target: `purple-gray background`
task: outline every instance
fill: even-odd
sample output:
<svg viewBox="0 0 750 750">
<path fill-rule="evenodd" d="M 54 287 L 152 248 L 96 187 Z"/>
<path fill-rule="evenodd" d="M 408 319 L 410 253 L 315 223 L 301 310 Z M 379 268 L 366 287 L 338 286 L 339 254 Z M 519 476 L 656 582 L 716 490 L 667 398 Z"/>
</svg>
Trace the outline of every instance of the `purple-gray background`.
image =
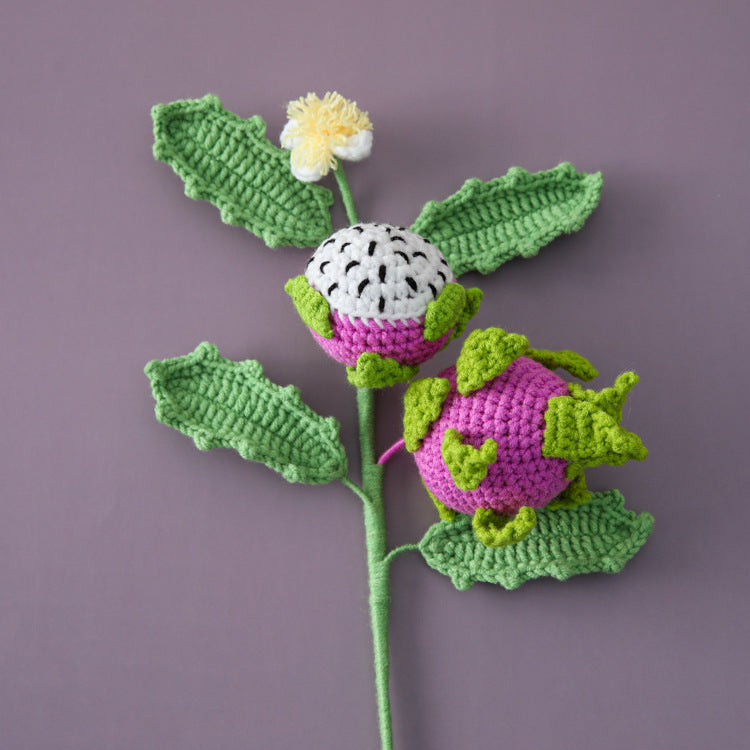
<svg viewBox="0 0 750 750">
<path fill-rule="evenodd" d="M 409 225 L 427 200 L 445 198 L 471 176 L 489 180 L 516 164 L 535 171 L 565 161 L 606 176 L 601 204 L 582 231 L 487 277 L 465 277 L 486 291 L 477 323 L 527 333 L 535 346 L 580 350 L 600 368 L 599 388 L 629 367 L 642 375 L 626 409 L 625 425 L 642 435 L 652 454 L 647 462 L 591 471 L 592 488 L 620 487 L 631 509 L 652 511 L 657 520 L 654 536 L 620 575 L 531 582 L 514 593 L 482 584 L 461 593 L 413 553 L 395 562 L 392 579 L 392 694 L 397 749 L 514 748 L 741 748 L 748 722 L 747 481 L 749 4 L 679 0 L 464 2 L 107 2 L 4 2 L 0 32 L 2 69 L 2 347 L 0 557 L 0 747 L 4 750 L 76 750 L 377 748 L 361 508 L 340 484 L 312 488 L 292 484 L 228 451 L 198 452 L 189 439 L 157 423 L 143 367 L 148 360 L 189 353 L 202 339 L 216 343 L 227 358 L 259 358 L 272 380 L 296 383 L 313 409 L 339 418 L 347 450 L 356 457 L 353 393 L 341 368 L 318 349 L 281 288 L 300 271 L 308 253 L 286 247 L 273 252 L 243 229 L 224 226 L 212 205 L 188 200 L 172 169 L 151 159 L 151 105 L 213 92 L 241 116 L 263 115 L 274 141 L 285 120 L 284 103 L 309 91 L 338 90 L 368 110 L 376 127 L 373 156 L 347 170 L 362 218 Z M 390 541 L 415 542 L 436 517 L 407 454 L 389 464 L 386 486 Z M 379 450 L 398 437 L 401 388 L 380 397 Z M 458 352 L 455 346 L 422 371 L 431 374 Z"/>
</svg>

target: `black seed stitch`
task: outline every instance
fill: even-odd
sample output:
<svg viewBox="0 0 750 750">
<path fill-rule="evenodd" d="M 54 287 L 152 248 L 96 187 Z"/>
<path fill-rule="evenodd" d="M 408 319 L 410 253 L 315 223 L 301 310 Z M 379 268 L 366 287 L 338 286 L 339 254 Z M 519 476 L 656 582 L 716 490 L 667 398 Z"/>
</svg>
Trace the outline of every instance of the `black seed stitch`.
<svg viewBox="0 0 750 750">
<path fill-rule="evenodd" d="M 320 265 L 320 272 L 323 273 L 324 273 L 324 267 L 330 263 L 330 261 L 323 261 Z"/>
<path fill-rule="evenodd" d="M 385 301 L 384 297 L 381 296 L 379 300 L 379 312 L 383 313 L 385 306 Z"/>
<path fill-rule="evenodd" d="M 385 282 L 386 272 L 386 266 L 382 264 L 379 268 L 379 278 L 381 282 Z"/>
<path fill-rule="evenodd" d="M 397 228 L 402 231 L 406 231 L 406 227 L 402 226 L 398 226 Z"/>
<path fill-rule="evenodd" d="M 362 282 L 361 281 L 358 287 L 358 294 L 361 295 L 364 289 L 369 283 L 369 279 L 365 278 Z"/>
<path fill-rule="evenodd" d="M 413 291 L 417 291 L 418 287 L 417 284 L 413 278 L 409 276 L 408 275 L 405 279 L 407 283 L 411 288 Z"/>
<path fill-rule="evenodd" d="M 428 285 L 433 295 L 433 297 L 436 297 L 437 295 L 437 291 L 435 287 L 430 283 Z"/>
<path fill-rule="evenodd" d="M 335 242 L 335 238 L 333 237 L 331 237 L 323 243 L 323 246 L 326 246 L 331 243 Z"/>
<path fill-rule="evenodd" d="M 361 234 L 364 231 L 362 227 L 358 225 L 356 225 L 351 228 L 357 231 Z"/>
<path fill-rule="evenodd" d="M 446 278 L 442 271 L 441 273 L 438 269 L 437 273 L 441 278 L 445 283 L 446 279 Z"/>
<path fill-rule="evenodd" d="M 449 265 L 445 258 L 442 258 L 441 257 L 440 262 L 447 267 Z"/>
<path fill-rule="evenodd" d="M 348 272 L 351 268 L 356 266 L 360 264 L 359 261 L 354 260 L 349 262 L 345 268 L 345 273 L 349 273 Z"/>
<path fill-rule="evenodd" d="M 335 282 L 328 288 L 327 293 L 329 296 L 332 292 L 332 291 L 338 287 L 338 283 Z"/>
<path fill-rule="evenodd" d="M 396 235 L 392 237 L 391 236 L 391 241 L 400 241 L 405 243 L 406 242 L 404 238 L 402 236 Z"/>
<path fill-rule="evenodd" d="M 389 236 L 391 233 L 392 229 L 390 226 L 386 226 L 385 229 L 386 232 Z"/>
<path fill-rule="evenodd" d="M 339 251 L 340 253 L 344 251 L 346 247 L 350 245 L 352 243 L 348 242 L 344 242 L 339 249 Z"/>
<path fill-rule="evenodd" d="M 375 250 L 377 246 L 377 242 L 375 240 L 371 240 L 369 244 L 368 249 L 368 255 L 371 256 L 373 255 Z"/>
<path fill-rule="evenodd" d="M 427 258 L 426 254 L 420 251 L 416 251 L 412 253 L 413 258 L 414 257 L 416 257 L 420 256 L 426 259 Z"/>
<path fill-rule="evenodd" d="M 408 264 L 409 263 L 409 259 L 408 255 L 404 252 L 399 250 L 395 250 L 394 254 L 402 256 Z"/>
</svg>

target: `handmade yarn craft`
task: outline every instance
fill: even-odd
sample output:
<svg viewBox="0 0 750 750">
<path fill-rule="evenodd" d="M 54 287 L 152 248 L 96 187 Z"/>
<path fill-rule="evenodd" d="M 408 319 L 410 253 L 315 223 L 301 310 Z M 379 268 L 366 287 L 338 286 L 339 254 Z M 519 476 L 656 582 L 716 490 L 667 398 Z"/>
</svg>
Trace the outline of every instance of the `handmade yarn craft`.
<svg viewBox="0 0 750 750">
<path fill-rule="evenodd" d="M 469 333 L 453 365 L 434 375 L 417 377 L 420 367 L 462 335 L 482 302 L 482 292 L 457 282 L 468 270 L 488 274 L 513 257 L 531 257 L 559 235 L 579 230 L 600 199 L 602 175 L 579 173 L 569 162 L 533 175 L 518 167 L 487 183 L 473 178 L 446 200 L 428 202 L 410 227 L 360 221 L 341 161 L 365 159 L 372 152 L 373 130 L 368 114 L 335 92 L 321 98 L 312 94 L 290 103 L 279 149 L 267 139 L 261 117 L 241 118 L 225 110 L 215 95 L 153 107 L 154 157 L 169 164 L 184 182 L 187 196 L 216 204 L 225 223 L 243 226 L 269 245 L 315 248 L 301 272 L 284 286 L 303 322 L 326 353 L 345 366 L 347 379 L 356 390 L 361 458 L 361 482 L 353 481 L 336 419 L 317 414 L 305 404 L 297 387 L 270 382 L 257 360 L 229 361 L 206 341 L 188 355 L 150 362 L 145 368 L 156 403 L 156 419 L 191 437 L 200 450 L 227 447 L 280 473 L 287 481 L 318 484 L 339 480 L 363 502 L 380 738 L 382 750 L 393 749 L 389 687 L 389 568 L 396 556 L 414 550 L 462 591 L 477 582 L 496 583 L 511 591 L 532 578 L 549 576 L 564 580 L 578 573 L 619 572 L 652 531 L 653 517 L 626 510 L 619 491 L 590 492 L 583 473 L 589 467 L 644 459 L 648 453 L 639 437 L 621 426 L 623 405 L 639 376 L 626 371 L 609 387 L 594 391 L 559 377 L 558 369 L 586 382 L 598 374 L 587 358 L 569 350 L 533 349 L 525 336 L 494 327 Z M 420 541 L 388 550 L 382 488 L 384 465 L 401 447 L 410 452 L 439 517 Z M 401 437 L 376 460 L 374 429 L 376 389 L 406 383 Z M 331 171 L 338 185 L 349 225 L 333 231 L 329 210 L 333 193 L 316 183 Z"/>
</svg>

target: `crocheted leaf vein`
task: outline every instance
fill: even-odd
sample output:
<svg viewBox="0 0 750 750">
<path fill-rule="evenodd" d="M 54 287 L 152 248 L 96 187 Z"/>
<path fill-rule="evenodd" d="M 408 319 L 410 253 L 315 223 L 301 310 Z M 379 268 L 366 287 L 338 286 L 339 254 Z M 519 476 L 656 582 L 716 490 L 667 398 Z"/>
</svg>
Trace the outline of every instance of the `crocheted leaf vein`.
<svg viewBox="0 0 750 750">
<path fill-rule="evenodd" d="M 145 368 L 156 402 L 155 413 L 158 420 L 192 438 L 199 449 L 206 450 L 218 447 L 233 448 L 245 459 L 261 462 L 282 475 L 287 481 L 314 484 L 326 483 L 346 475 L 347 465 L 345 451 L 339 439 L 339 423 L 332 417 L 324 418 L 312 411 L 301 399 L 299 390 L 293 386 L 280 387 L 265 377 L 260 363 L 254 360 L 235 362 L 222 358 L 216 346 L 204 341 L 190 355 L 149 363 Z"/>
<path fill-rule="evenodd" d="M 602 185 L 602 173 L 578 173 L 572 164 L 565 162 L 548 171 L 530 173 L 520 167 L 512 167 L 504 176 L 485 183 L 475 178 L 467 180 L 460 190 L 442 202 L 431 201 L 426 204 L 411 229 L 427 238 L 441 249 L 456 276 L 473 270 L 488 274 L 516 256 L 531 257 L 559 235 L 579 230 L 599 202 Z"/>
<path fill-rule="evenodd" d="M 544 508 L 536 510 L 537 525 L 522 541 L 504 547 L 490 548 L 478 541 L 473 531 L 471 515 L 459 515 L 455 521 L 438 523 L 430 527 L 418 547 L 429 566 L 449 577 L 458 590 L 467 590 L 476 582 L 496 583 L 511 591 L 529 580 L 547 576 L 565 580 L 577 574 L 597 572 L 615 573 L 620 571 L 642 546 L 652 531 L 654 520 L 650 514 L 644 512 L 637 514 L 624 508 L 624 498 L 617 489 L 594 494 L 588 504 L 572 509 L 556 509 Z"/>
<path fill-rule="evenodd" d="M 333 201 L 333 194 L 324 187 L 298 181 L 290 172 L 289 151 L 276 147 L 265 137 L 266 125 L 259 116 L 244 119 L 224 109 L 217 96 L 208 95 L 200 99 L 178 101 L 153 107 L 152 112 L 154 139 L 153 154 L 156 159 L 169 164 L 185 184 L 185 193 L 188 197 L 209 201 L 220 209 L 222 219 L 226 224 L 242 226 L 261 237 L 271 249 L 283 245 L 314 247 L 332 232 L 329 208 Z"/>
</svg>

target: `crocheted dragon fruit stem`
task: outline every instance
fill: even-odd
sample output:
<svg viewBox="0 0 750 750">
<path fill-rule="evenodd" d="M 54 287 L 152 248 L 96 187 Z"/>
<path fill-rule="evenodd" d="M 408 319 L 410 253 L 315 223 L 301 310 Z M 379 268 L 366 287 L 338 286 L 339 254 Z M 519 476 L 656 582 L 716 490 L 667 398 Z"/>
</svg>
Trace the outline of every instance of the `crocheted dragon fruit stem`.
<svg viewBox="0 0 750 750">
<path fill-rule="evenodd" d="M 337 181 L 348 220 L 351 225 L 358 223 L 358 218 L 354 204 L 353 198 L 341 161 L 339 161 L 336 167 L 333 171 Z"/>
<path fill-rule="evenodd" d="M 389 693 L 389 673 L 390 669 L 388 635 L 390 598 L 389 585 L 389 560 L 386 553 L 386 536 L 384 508 L 382 494 L 383 466 L 375 463 L 374 440 L 374 389 L 359 387 L 357 391 L 357 399 L 363 488 L 369 502 L 364 503 L 364 515 L 370 595 L 369 599 L 373 640 L 376 689 L 382 750 L 392 750 L 393 746 L 391 713 Z"/>
<path fill-rule="evenodd" d="M 387 554 L 385 518 L 382 491 L 383 466 L 375 462 L 374 435 L 375 390 L 370 388 L 357 387 L 357 400 L 362 476 L 363 503 L 369 586 L 369 600 L 373 641 L 375 677 L 379 726 L 382 750 L 393 750 L 392 722 L 389 689 L 390 664 L 388 635 L 390 598 L 389 581 L 389 570 L 391 559 Z M 340 160 L 334 171 L 348 219 L 351 225 L 358 223 L 358 219 L 352 194 Z"/>
</svg>

